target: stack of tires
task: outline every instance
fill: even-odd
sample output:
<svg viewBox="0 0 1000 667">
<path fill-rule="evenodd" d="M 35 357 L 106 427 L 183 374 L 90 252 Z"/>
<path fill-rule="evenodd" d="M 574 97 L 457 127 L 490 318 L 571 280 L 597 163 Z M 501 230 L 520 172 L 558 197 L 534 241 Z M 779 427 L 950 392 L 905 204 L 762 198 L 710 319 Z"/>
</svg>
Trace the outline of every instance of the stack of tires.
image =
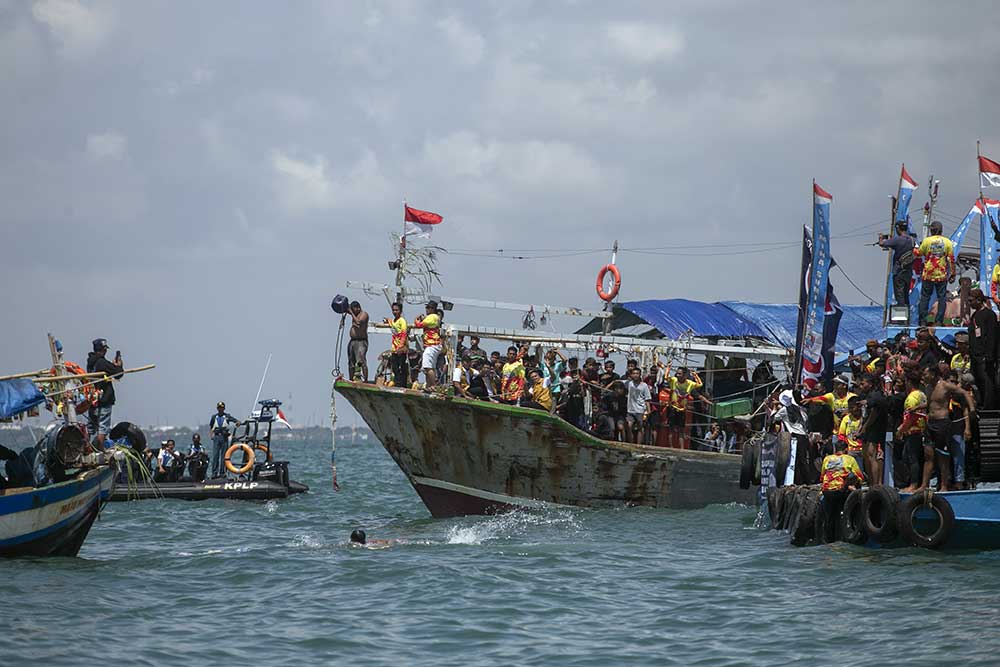
<svg viewBox="0 0 1000 667">
<path fill-rule="evenodd" d="M 819 485 L 787 486 L 767 489 L 767 502 L 773 530 L 788 530 L 792 546 L 831 543 L 841 541 L 858 545 L 872 542 L 883 545 L 897 543 L 929 548 L 938 548 L 944 546 L 953 532 L 955 521 L 954 513 L 947 499 L 929 490 L 918 492 L 902 500 L 897 489 L 882 486 L 852 491 L 846 498 L 840 511 L 830 507 L 824 498 Z M 924 528 L 928 523 L 933 527 L 929 531 Z"/>
</svg>

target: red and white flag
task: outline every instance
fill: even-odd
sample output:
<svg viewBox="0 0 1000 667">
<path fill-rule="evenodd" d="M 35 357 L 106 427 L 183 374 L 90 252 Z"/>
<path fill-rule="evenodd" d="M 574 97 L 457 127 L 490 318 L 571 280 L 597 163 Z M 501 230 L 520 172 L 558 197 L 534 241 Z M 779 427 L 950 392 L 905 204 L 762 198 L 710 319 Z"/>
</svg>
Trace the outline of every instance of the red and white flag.
<svg viewBox="0 0 1000 667">
<path fill-rule="evenodd" d="M 443 217 L 437 213 L 416 209 L 404 204 L 404 237 L 408 236 L 412 236 L 420 238 L 429 238 L 431 231 L 435 225 L 439 224 L 443 221 Z"/>
<path fill-rule="evenodd" d="M 1000 187 L 1000 164 L 990 159 L 983 156 L 978 157 L 981 180 L 981 187 Z"/>
<path fill-rule="evenodd" d="M 285 426 L 290 429 L 292 429 L 291 425 L 286 419 L 283 413 L 279 408 L 277 411 L 273 421 L 276 423 L 281 424 Z"/>
</svg>

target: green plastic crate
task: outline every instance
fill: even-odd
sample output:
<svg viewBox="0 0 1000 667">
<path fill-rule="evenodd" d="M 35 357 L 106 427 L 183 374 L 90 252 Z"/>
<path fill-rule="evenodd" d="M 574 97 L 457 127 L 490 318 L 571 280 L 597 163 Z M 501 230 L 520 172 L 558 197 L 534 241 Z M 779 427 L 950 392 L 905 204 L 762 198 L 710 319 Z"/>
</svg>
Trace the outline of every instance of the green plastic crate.
<svg viewBox="0 0 1000 667">
<path fill-rule="evenodd" d="M 713 407 L 713 416 L 717 419 L 729 419 L 735 416 L 748 414 L 752 412 L 752 400 L 747 398 L 716 402 Z"/>
</svg>

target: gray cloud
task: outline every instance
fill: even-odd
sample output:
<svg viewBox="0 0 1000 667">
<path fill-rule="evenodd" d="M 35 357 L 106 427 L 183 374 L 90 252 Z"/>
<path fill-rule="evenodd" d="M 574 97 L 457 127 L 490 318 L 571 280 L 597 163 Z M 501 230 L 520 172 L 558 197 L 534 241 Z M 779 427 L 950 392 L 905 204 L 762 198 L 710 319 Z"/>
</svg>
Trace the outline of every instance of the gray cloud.
<svg viewBox="0 0 1000 667">
<path fill-rule="evenodd" d="M 251 401 L 268 351 L 275 355 L 268 387 L 282 399 L 292 395 L 290 418 L 303 422 L 325 416 L 336 323 L 328 302 L 349 278 L 387 279 L 388 233 L 400 227 L 402 199 L 446 216 L 433 241 L 448 248 L 607 248 L 616 238 L 627 248 L 795 240 L 808 218 L 812 177 L 834 194 L 833 233 L 878 230 L 902 160 L 922 183 L 932 172 L 943 181 L 941 208 L 947 229 L 967 210 L 976 192 L 975 140 L 1000 156 L 991 65 L 998 58 L 995 11 L 988 1 L 945 6 L 848 2 L 817 9 L 797 3 L 479 3 L 401 2 L 269 4 L 84 2 L 48 0 L 0 5 L 0 84 L 8 97 L 0 133 L 4 244 L 3 280 L 8 294 L 0 368 L 18 370 L 45 364 L 44 331 L 59 333 L 74 357 L 82 360 L 92 337 L 107 336 L 132 364 L 155 360 L 160 368 L 122 386 L 120 412 L 141 421 L 194 422 L 221 397 L 234 405 Z M 701 249 L 679 249 L 673 256 L 622 253 L 623 296 L 793 301 L 797 247 L 714 258 Z M 499 299 L 597 306 L 592 277 L 607 256 L 602 253 L 529 262 L 442 255 L 446 291 Z M 885 258 L 855 237 L 833 241 L 838 261 L 868 293 L 878 295 Z M 465 309 L 449 319 L 513 325 L 518 314 Z M 865 301 L 841 281 L 842 300 Z"/>
</svg>

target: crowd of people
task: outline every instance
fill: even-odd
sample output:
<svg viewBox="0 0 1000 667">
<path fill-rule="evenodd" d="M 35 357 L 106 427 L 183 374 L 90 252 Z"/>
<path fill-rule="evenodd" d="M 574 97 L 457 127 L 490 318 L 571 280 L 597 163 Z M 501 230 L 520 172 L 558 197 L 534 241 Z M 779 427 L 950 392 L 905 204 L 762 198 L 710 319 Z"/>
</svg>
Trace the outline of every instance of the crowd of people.
<svg viewBox="0 0 1000 667">
<path fill-rule="evenodd" d="M 938 490 L 959 490 L 973 487 L 978 474 L 979 412 L 996 408 L 997 318 L 980 289 L 970 291 L 972 313 L 967 330 L 938 338 L 930 328 L 919 327 L 912 338 L 904 333 L 886 341 L 869 341 L 864 354 L 849 358 L 850 372 L 835 376 L 829 391 L 821 384 L 811 389 L 784 386 L 770 399 L 772 429 L 788 432 L 797 456 L 793 479 L 784 483 L 806 484 L 819 483 L 840 489 L 855 466 L 867 483 L 891 485 L 909 493 L 927 488 L 936 477 Z"/>
<path fill-rule="evenodd" d="M 391 349 L 384 353 L 374 381 L 385 386 L 430 389 L 443 386 L 464 398 L 530 407 L 557 415 L 573 425 L 604 439 L 643 444 L 720 451 L 736 451 L 749 429 L 747 424 L 713 422 L 711 415 L 713 401 L 698 370 L 654 359 L 644 369 L 636 358 L 626 358 L 624 373 L 619 373 L 616 361 L 610 358 L 567 356 L 565 349 L 547 349 L 543 354 L 532 354 L 527 345 L 511 345 L 504 352 L 483 350 L 480 336 L 458 336 L 449 386 L 446 377 L 446 357 L 441 331 L 444 314 L 435 301 L 427 302 L 423 313 L 408 323 L 401 303 L 391 303 L 391 315 L 382 322 L 391 329 Z M 369 316 L 356 301 L 350 304 L 351 329 L 348 359 L 350 380 L 368 381 L 367 362 L 353 350 L 367 349 Z M 711 372 L 746 374 L 745 362 L 741 359 Z M 754 375 L 755 386 L 773 386 L 773 377 L 767 365 L 768 373 Z M 413 346 L 409 342 L 414 329 L 419 331 Z"/>
</svg>

